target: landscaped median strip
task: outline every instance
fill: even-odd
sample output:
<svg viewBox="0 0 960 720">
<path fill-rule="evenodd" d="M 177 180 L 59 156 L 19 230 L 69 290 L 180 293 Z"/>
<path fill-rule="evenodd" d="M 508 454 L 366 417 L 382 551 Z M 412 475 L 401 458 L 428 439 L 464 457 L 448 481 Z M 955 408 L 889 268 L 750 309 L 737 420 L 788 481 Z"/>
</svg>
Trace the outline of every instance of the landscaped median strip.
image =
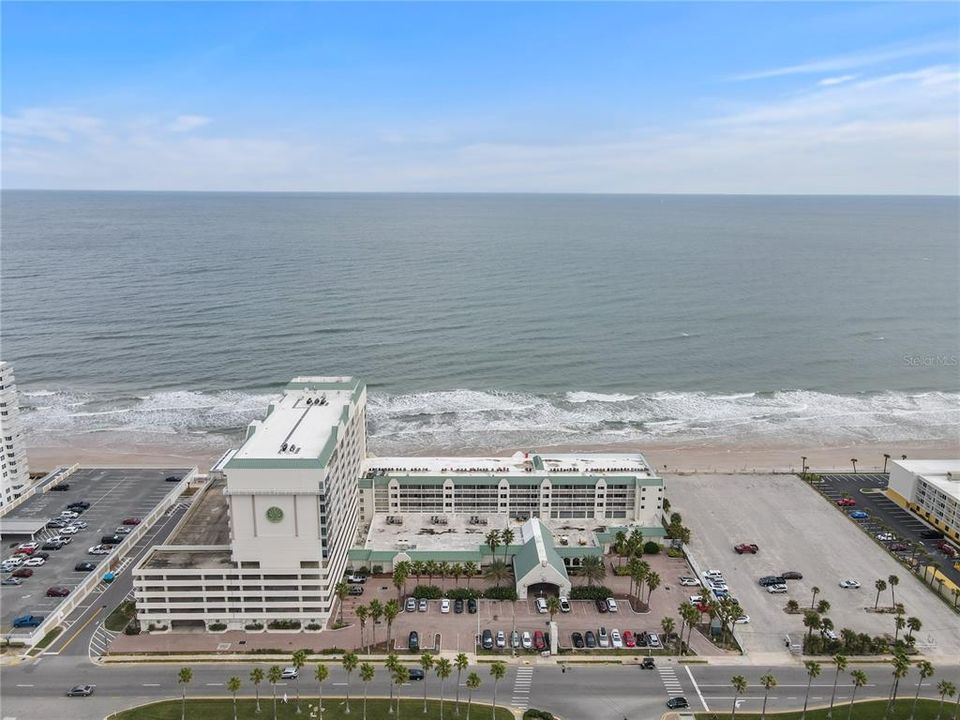
<svg viewBox="0 0 960 720">
<path fill-rule="evenodd" d="M 838 720 L 847 720 L 849 712 L 849 720 L 878 720 L 883 717 L 889 720 L 906 720 L 910 718 L 914 702 L 913 698 L 902 698 L 897 700 L 890 714 L 886 715 L 887 700 L 867 700 L 854 702 L 852 712 L 849 703 L 836 703 L 833 709 L 833 719 Z M 940 706 L 940 700 L 920 699 L 917 704 L 914 720 L 933 720 L 937 717 Z M 765 716 L 774 720 L 800 720 L 802 714 L 801 710 L 781 711 L 773 711 L 768 708 Z M 713 720 L 719 717 L 729 717 L 732 707 L 732 701 L 727 708 L 720 708 L 710 712 L 695 712 L 696 720 Z M 814 708 L 808 708 L 805 714 L 805 720 L 827 720 L 829 709 L 828 705 Z M 759 720 L 760 712 L 747 712 L 739 708 L 735 715 L 738 720 Z M 952 707 L 947 705 L 940 717 L 944 720 L 954 717 Z"/>
</svg>

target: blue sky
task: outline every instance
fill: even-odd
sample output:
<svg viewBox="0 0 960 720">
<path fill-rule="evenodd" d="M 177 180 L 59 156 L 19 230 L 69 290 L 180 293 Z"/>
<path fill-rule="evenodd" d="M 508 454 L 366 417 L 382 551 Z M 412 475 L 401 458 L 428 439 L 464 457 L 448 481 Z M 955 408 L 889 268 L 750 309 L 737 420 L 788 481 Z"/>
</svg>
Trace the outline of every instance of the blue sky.
<svg viewBox="0 0 960 720">
<path fill-rule="evenodd" d="M 3 187 L 218 190 L 837 193 L 958 193 L 958 5 L 951 3 L 545 4 L 3 3 Z"/>
</svg>

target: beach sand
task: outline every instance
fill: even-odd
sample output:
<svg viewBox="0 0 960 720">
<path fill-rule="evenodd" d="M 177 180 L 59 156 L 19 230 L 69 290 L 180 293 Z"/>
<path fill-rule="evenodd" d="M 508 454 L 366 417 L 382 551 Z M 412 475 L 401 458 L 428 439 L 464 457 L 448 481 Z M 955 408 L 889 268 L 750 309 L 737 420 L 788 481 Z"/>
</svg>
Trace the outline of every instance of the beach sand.
<svg viewBox="0 0 960 720">
<path fill-rule="evenodd" d="M 771 445 L 760 447 L 719 443 L 709 446 L 698 444 L 631 444 L 588 447 L 550 447 L 536 448 L 539 453 L 566 452 L 642 453 L 658 472 L 764 473 L 800 471 L 801 456 L 806 456 L 808 466 L 815 471 L 837 470 L 852 472 L 851 458 L 858 458 L 857 469 L 861 471 L 877 471 L 882 469 L 885 452 L 893 458 L 960 458 L 960 442 L 953 444 L 918 444 L 803 446 L 795 444 Z M 32 472 L 46 471 L 76 463 L 88 467 L 155 467 L 196 466 L 204 473 L 231 445 L 200 447 L 185 443 L 178 445 L 174 439 L 168 444 L 136 442 L 121 434 L 98 433 L 93 441 L 92 436 L 27 447 L 28 460 Z M 529 451 L 535 448 L 437 448 L 431 455 L 509 455 L 519 450 Z M 425 455 L 424 451 L 418 451 L 413 455 Z M 370 451 L 376 455 L 375 445 Z"/>
</svg>

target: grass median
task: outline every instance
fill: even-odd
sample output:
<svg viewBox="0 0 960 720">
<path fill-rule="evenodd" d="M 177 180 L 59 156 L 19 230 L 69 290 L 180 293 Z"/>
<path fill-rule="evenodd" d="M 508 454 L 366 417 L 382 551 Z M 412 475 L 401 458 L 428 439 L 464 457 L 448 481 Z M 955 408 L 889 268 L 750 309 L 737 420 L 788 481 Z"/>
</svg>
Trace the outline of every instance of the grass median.
<svg viewBox="0 0 960 720">
<path fill-rule="evenodd" d="M 882 700 L 855 702 L 851 711 L 850 703 L 836 703 L 833 712 L 833 720 L 878 720 L 883 718 L 888 701 Z M 913 720 L 936 720 L 940 705 L 940 700 L 919 699 Z M 910 718 L 914 699 L 897 699 L 892 712 L 886 716 L 887 720 L 906 720 Z M 765 717 L 771 720 L 800 720 L 802 711 L 775 712 L 768 710 Z M 722 711 L 702 712 L 696 713 L 697 720 L 721 720 L 731 717 L 731 709 Z M 827 720 L 828 708 L 807 709 L 805 720 Z M 954 718 L 955 708 L 952 703 L 944 703 L 941 720 L 950 720 Z M 758 720 L 760 713 L 737 711 L 736 720 Z"/>
<path fill-rule="evenodd" d="M 281 696 L 277 698 L 275 716 L 272 696 L 268 693 L 260 698 L 261 712 L 257 713 L 255 700 L 245 697 L 237 701 L 237 720 L 299 720 L 319 717 L 317 696 L 301 697 L 302 713 L 298 715 L 296 711 L 296 697 L 288 693 L 286 704 Z M 108 720 L 181 720 L 181 700 L 169 700 L 131 709 L 109 716 Z M 229 699 L 217 700 L 193 700 L 187 699 L 186 706 L 186 720 L 234 720 L 233 702 Z M 324 697 L 323 720 L 363 720 L 363 700 L 361 696 L 352 696 L 350 703 L 351 712 L 346 714 L 346 700 L 342 697 Z M 423 700 L 404 699 L 400 701 L 399 717 L 426 720 L 440 720 L 440 701 L 427 700 L 427 713 L 423 713 Z M 380 698 L 367 700 L 366 720 L 394 720 L 398 717 L 395 700 L 393 715 L 388 712 L 388 700 Z M 470 710 L 470 720 L 493 720 L 493 706 L 474 702 Z M 443 717 L 452 720 L 458 717 L 455 713 L 455 701 L 449 699 L 444 702 Z M 497 707 L 495 720 L 514 720 L 513 714 L 505 708 Z M 467 702 L 462 692 L 459 718 L 466 720 Z"/>
</svg>

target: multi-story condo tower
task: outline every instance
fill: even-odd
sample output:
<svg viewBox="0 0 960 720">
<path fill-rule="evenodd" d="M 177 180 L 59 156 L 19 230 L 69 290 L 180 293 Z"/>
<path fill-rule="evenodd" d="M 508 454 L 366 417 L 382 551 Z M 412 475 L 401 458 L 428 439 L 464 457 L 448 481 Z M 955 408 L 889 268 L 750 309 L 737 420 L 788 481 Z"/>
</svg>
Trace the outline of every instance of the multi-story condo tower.
<svg viewBox="0 0 960 720">
<path fill-rule="evenodd" d="M 29 484 L 29 472 L 26 454 L 19 422 L 19 404 L 12 366 L 6 362 L 0 361 L 0 508 L 21 495 Z"/>
</svg>

